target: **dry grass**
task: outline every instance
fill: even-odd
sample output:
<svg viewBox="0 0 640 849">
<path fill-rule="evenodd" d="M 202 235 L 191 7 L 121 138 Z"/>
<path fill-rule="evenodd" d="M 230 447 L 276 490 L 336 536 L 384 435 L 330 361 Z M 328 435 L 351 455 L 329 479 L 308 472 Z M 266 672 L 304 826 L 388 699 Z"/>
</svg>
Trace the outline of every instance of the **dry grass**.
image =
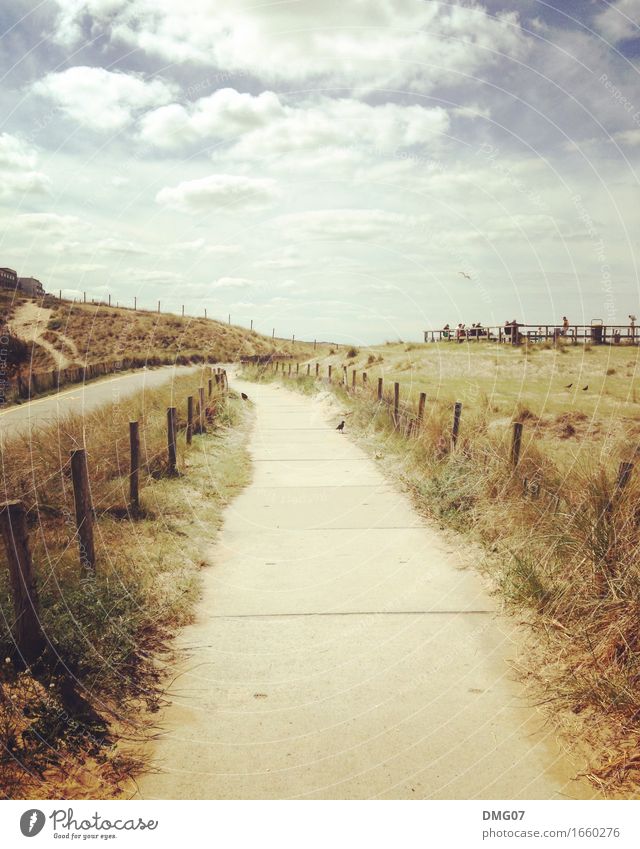
<svg viewBox="0 0 640 849">
<path fill-rule="evenodd" d="M 27 351 L 9 374 L 10 385 L 5 394 L 7 402 L 53 390 L 75 380 L 72 376 L 77 367 L 100 364 L 110 373 L 116 363 L 128 362 L 132 368 L 186 362 L 234 362 L 244 358 L 288 357 L 292 355 L 309 356 L 313 350 L 312 344 L 267 337 L 253 331 L 216 321 L 111 307 L 104 304 L 76 304 L 47 296 L 39 303 L 50 314 L 47 326 L 43 326 L 41 339 L 46 342 L 29 341 Z M 30 299 L 0 290 L 0 314 L 5 328 L 9 327 L 21 305 L 32 303 Z M 49 343 L 68 365 L 68 369 L 59 368 L 45 345 Z M 22 393 L 17 389 L 20 382 Z"/>
<path fill-rule="evenodd" d="M 308 350 L 311 346 L 270 338 L 248 330 L 212 320 L 113 308 L 103 305 L 75 304 L 48 299 L 45 305 L 53 309 L 49 324 L 50 330 L 73 342 L 78 352 L 80 362 L 95 362 L 133 356 L 144 356 L 150 359 L 200 354 L 212 362 L 232 362 L 246 356 L 288 355 L 294 346 L 297 351 Z"/>
<path fill-rule="evenodd" d="M 110 796 L 137 765 L 130 748 L 115 744 L 124 738 L 134 744 L 144 730 L 135 722 L 141 708 L 156 709 L 162 676 L 156 660 L 173 630 L 189 621 L 199 585 L 198 572 L 205 563 L 202 547 L 215 536 L 224 505 L 247 480 L 248 466 L 243 428 L 234 427 L 245 417 L 242 402 L 216 397 L 211 404 L 215 417 L 204 436 L 195 436 L 192 447 L 187 450 L 183 431 L 179 437 L 179 478 L 166 477 L 166 407 L 171 403 L 179 408 L 178 427 L 184 427 L 187 394 L 197 395 L 200 375 L 182 378 L 179 385 L 148 391 L 82 416 L 68 417 L 49 429 L 5 445 L 2 455 L 4 496 L 22 497 L 29 511 L 30 538 L 40 600 L 40 619 L 49 645 L 42 658 L 25 671 L 10 663 L 2 663 L 0 718 L 0 793 L 14 798 Z M 80 572 L 69 471 L 69 448 L 86 442 L 93 502 L 97 517 L 95 532 L 97 567 L 95 578 L 88 578 Z M 137 417 L 141 423 L 141 515 L 128 511 L 128 419 Z M 8 629 L 12 615 L 5 563 L 0 570 L 1 658 L 16 654 Z"/>
<path fill-rule="evenodd" d="M 349 411 L 350 427 L 389 469 L 410 487 L 419 510 L 460 531 L 470 533 L 485 545 L 488 557 L 482 566 L 507 604 L 532 624 L 532 662 L 525 675 L 538 681 L 540 697 L 576 744 L 587 740 L 593 748 L 591 779 L 605 791 L 634 795 L 640 779 L 640 761 L 632 756 L 640 730 L 640 475 L 636 471 L 623 491 L 616 486 L 619 459 L 633 460 L 633 448 L 621 440 L 602 443 L 604 426 L 593 411 L 586 412 L 593 401 L 581 398 L 561 413 L 557 399 L 533 398 L 530 391 L 507 399 L 507 384 L 497 372 L 515 367 L 502 361 L 499 351 L 491 395 L 484 392 L 492 378 L 481 373 L 482 356 L 475 371 L 482 390 L 464 406 L 459 438 L 455 449 L 451 442 L 452 402 L 468 378 L 460 375 L 452 394 L 446 393 L 444 376 L 411 373 L 411 401 L 400 406 L 399 422 L 393 422 L 393 399 L 387 390 L 381 403 L 374 397 L 375 373 L 368 364 L 369 388 L 348 391 L 336 382 L 333 388 Z M 519 467 L 514 471 L 510 460 L 512 421 L 524 421 L 525 434 Z M 423 426 L 415 428 L 415 393 L 431 387 Z M 589 362 L 602 374 L 602 361 L 614 353 L 594 351 Z M 271 372 L 253 368 L 248 376 L 261 380 L 274 379 Z M 615 351 L 615 358 L 635 362 L 636 350 Z M 563 447 L 570 438 L 585 449 L 566 452 Z M 399 379 L 401 360 L 395 357 L 391 378 Z M 624 427 L 637 427 L 637 413 L 628 408 L 630 421 Z M 442 365 L 442 372 L 455 371 L 460 361 Z M 305 376 L 301 391 L 312 391 Z M 407 382 L 402 384 L 403 396 L 409 395 Z M 552 440 L 561 444 L 548 451 Z"/>
</svg>

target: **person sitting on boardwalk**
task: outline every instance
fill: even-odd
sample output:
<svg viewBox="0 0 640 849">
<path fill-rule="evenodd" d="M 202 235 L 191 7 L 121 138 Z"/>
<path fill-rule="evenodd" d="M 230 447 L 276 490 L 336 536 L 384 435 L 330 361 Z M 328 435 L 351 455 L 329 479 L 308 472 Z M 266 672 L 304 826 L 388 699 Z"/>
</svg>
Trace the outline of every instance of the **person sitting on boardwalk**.
<svg viewBox="0 0 640 849">
<path fill-rule="evenodd" d="M 444 327 L 442 331 L 441 336 L 443 338 L 449 339 L 450 337 L 450 326 L 447 322 Z"/>
</svg>

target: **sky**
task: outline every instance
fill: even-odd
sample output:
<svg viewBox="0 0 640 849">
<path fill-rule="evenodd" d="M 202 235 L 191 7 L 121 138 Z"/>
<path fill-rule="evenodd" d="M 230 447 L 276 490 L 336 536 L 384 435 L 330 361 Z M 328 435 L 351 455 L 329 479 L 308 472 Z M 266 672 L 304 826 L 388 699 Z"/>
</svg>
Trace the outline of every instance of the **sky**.
<svg viewBox="0 0 640 849">
<path fill-rule="evenodd" d="M 363 344 L 392 340 L 421 340 L 423 330 L 464 323 L 555 323 L 566 314 L 572 323 L 627 323 L 628 313 L 640 313 L 638 267 L 640 131 L 640 0 L 548 0 L 437 2 L 433 0 L 44 0 L 40 3 L 13 1 L 0 5 L 0 264 L 41 280 L 48 291 L 118 302 L 172 311 L 219 317 L 277 335 Z"/>
</svg>

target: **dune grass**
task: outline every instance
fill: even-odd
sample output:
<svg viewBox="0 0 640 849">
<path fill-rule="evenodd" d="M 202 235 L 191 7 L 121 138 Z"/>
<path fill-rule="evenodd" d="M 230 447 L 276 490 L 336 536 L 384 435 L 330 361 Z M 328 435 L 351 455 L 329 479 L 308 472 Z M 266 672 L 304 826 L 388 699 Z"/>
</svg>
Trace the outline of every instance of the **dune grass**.
<svg viewBox="0 0 640 849">
<path fill-rule="evenodd" d="M 245 406 L 237 399 L 215 394 L 208 403 L 207 434 L 195 435 L 190 449 L 185 445 L 186 397 L 196 394 L 202 377 L 197 373 L 169 385 L 133 396 L 83 415 L 70 416 L 28 438 L 14 439 L 2 448 L 2 465 L 4 497 L 21 497 L 28 510 L 32 555 L 37 578 L 41 622 L 48 644 L 42 657 L 25 670 L 18 661 L 0 664 L 0 793 L 12 798 L 110 796 L 136 766 L 131 747 L 122 747 L 122 740 L 134 741 L 142 734 L 136 715 L 157 708 L 162 674 L 158 660 L 172 631 L 189 621 L 199 586 L 198 574 L 205 562 L 204 541 L 211 541 L 220 522 L 223 507 L 248 478 L 248 463 L 245 451 Z M 86 576 L 80 567 L 69 465 L 69 449 L 84 442 L 87 449 L 92 498 L 96 515 L 95 534 L 97 565 L 95 577 Z M 135 514 L 128 508 L 128 420 L 140 420 L 141 454 L 141 511 Z M 17 658 L 10 631 L 13 616 L 5 562 L 0 569 L 0 658 Z M 178 477 L 167 477 L 166 440 L 166 409 L 171 404 L 178 408 Z"/>
<path fill-rule="evenodd" d="M 570 744 L 592 746 L 590 778 L 606 792 L 635 795 L 640 779 L 640 759 L 637 754 L 640 714 L 640 479 L 637 469 L 623 489 L 616 485 L 620 461 L 634 460 L 636 444 L 628 439 L 637 432 L 639 411 L 634 400 L 637 349 L 535 353 L 540 363 L 530 382 L 520 374 L 525 357 L 518 351 L 431 350 L 401 351 L 395 345 L 360 354 L 356 391 L 342 384 L 342 359 L 325 359 L 315 390 L 327 390 L 327 364 L 333 362 L 333 390 L 346 413 L 349 428 L 412 493 L 419 510 L 442 524 L 471 535 L 485 546 L 486 558 L 480 565 L 508 607 L 531 624 L 531 663 L 521 674 L 537 683 L 537 697 L 548 704 L 554 722 L 563 727 Z M 601 400 L 563 389 L 570 382 L 600 386 L 627 369 L 634 374 L 622 383 L 615 381 Z M 523 421 L 525 437 L 517 470 L 511 463 L 513 421 Z M 453 402 L 464 399 L 460 431 L 455 448 L 451 439 Z M 417 427 L 415 402 L 420 391 L 428 392 L 424 421 Z M 401 402 L 398 422 L 393 419 L 392 381 L 401 382 Z M 271 369 L 253 368 L 244 371 L 253 380 L 274 380 Z M 377 375 L 385 376 L 383 401 L 377 400 Z M 300 391 L 312 391 L 304 368 Z M 362 386 L 362 367 L 368 372 L 368 386 Z M 295 375 L 284 384 L 296 388 Z"/>
</svg>

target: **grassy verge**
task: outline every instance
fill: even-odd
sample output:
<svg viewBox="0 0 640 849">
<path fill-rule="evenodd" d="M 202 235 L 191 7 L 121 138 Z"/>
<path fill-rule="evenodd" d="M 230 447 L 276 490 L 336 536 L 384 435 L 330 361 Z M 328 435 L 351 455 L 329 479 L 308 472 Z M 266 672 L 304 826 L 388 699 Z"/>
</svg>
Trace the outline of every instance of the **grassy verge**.
<svg viewBox="0 0 640 849">
<path fill-rule="evenodd" d="M 594 753 L 590 778 L 606 791 L 634 794 L 640 777 L 640 756 L 637 749 L 640 719 L 640 475 L 634 474 L 623 491 L 616 487 L 617 466 L 593 455 L 573 463 L 570 477 L 561 462 L 550 458 L 533 437 L 525 440 L 517 470 L 511 466 L 511 420 L 496 422 L 490 403 L 465 410 L 456 447 L 451 446 L 452 404 L 444 399 L 429 402 L 423 424 L 407 435 L 408 424 L 415 421 L 416 409 L 411 403 L 401 407 L 399 421 L 394 423 L 392 398 L 386 393 L 380 402 L 372 388 L 347 389 L 334 383 L 331 388 L 347 413 L 348 428 L 411 490 L 419 510 L 443 524 L 473 536 L 485 546 L 488 555 L 482 566 L 509 608 L 531 625 L 531 664 L 521 673 L 534 683 L 542 701 L 548 703 L 553 721 L 563 728 L 566 738 L 577 745 L 588 744 Z M 307 393 L 329 385 L 304 376 L 300 379 L 284 377 L 285 385 Z M 246 377 L 256 380 L 277 379 L 271 370 L 246 369 Z M 521 407 L 512 418 L 524 418 Z"/>
<path fill-rule="evenodd" d="M 135 743 L 144 731 L 136 717 L 156 708 L 163 677 L 157 660 L 174 630 L 189 621 L 198 592 L 205 542 L 210 542 L 219 527 L 223 507 L 248 480 L 248 463 L 245 448 L 245 411 L 241 401 L 215 394 L 208 404 L 207 434 L 195 435 L 190 449 L 185 444 L 186 396 L 196 395 L 201 378 L 197 374 L 174 385 L 148 391 L 82 416 L 70 416 L 52 427 L 6 445 L 2 455 L 4 492 L 22 498 L 29 511 L 30 541 L 37 578 L 41 622 L 48 644 L 42 657 L 26 670 L 9 661 L 16 655 L 9 629 L 13 615 L 5 565 L 0 571 L 1 659 L 8 658 L 0 667 L 0 793 L 11 798 L 91 798 L 112 796 L 138 766 Z M 82 575 L 75 532 L 68 450 L 84 441 L 87 447 L 93 503 L 97 518 L 95 529 L 97 568 L 93 579 Z M 141 434 L 141 512 L 135 515 L 128 509 L 128 420 L 139 419 Z M 166 408 L 171 404 L 179 409 L 179 477 L 166 476 Z"/>
</svg>

